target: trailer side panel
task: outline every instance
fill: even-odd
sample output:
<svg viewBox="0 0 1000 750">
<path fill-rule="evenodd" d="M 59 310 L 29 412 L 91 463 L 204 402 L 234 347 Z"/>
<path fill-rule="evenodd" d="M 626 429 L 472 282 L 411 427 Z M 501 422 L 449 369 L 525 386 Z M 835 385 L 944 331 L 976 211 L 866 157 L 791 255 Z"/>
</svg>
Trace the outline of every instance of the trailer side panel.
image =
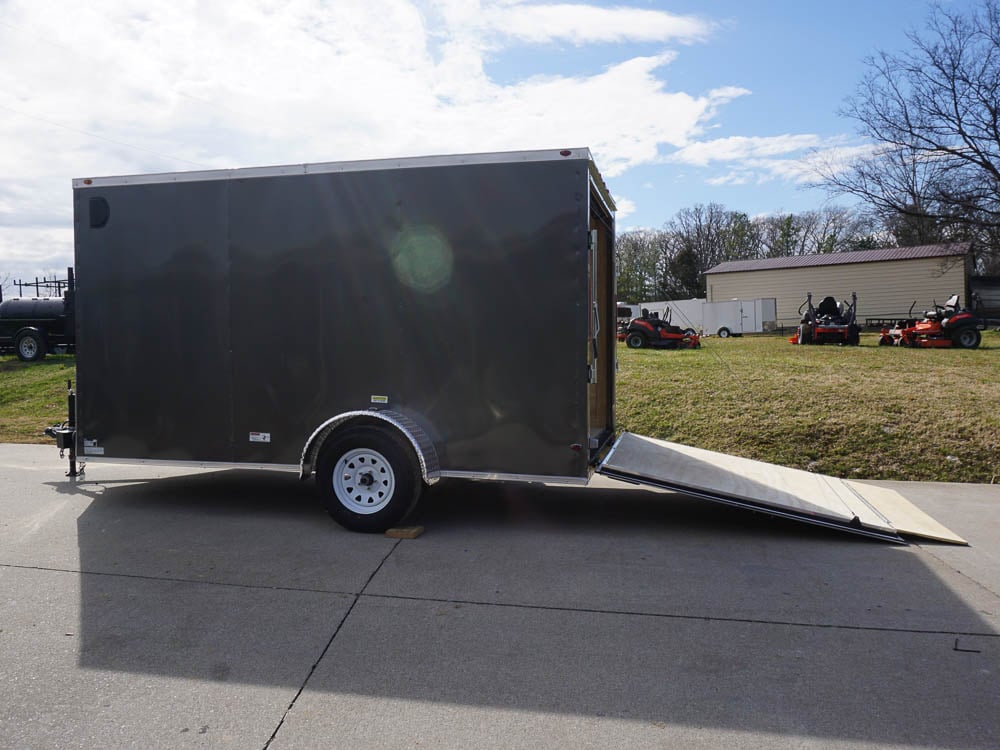
<svg viewBox="0 0 1000 750">
<path fill-rule="evenodd" d="M 305 442 L 318 426 L 340 413 L 383 407 L 407 414 L 432 438 L 443 471 L 585 478 L 588 464 L 588 355 L 592 294 L 588 280 L 589 159 L 575 159 L 256 175 L 238 173 L 187 180 L 96 186 L 75 191 L 80 299 L 80 436 L 99 456 L 297 465 Z M 102 228 L 90 227 L 92 198 L 107 200 L 111 217 Z"/>
<path fill-rule="evenodd" d="M 233 461 L 227 234 L 228 183 L 216 181 L 184 184 L 126 185 L 74 191 L 76 271 L 78 416 L 82 454 L 163 460 Z"/>
</svg>

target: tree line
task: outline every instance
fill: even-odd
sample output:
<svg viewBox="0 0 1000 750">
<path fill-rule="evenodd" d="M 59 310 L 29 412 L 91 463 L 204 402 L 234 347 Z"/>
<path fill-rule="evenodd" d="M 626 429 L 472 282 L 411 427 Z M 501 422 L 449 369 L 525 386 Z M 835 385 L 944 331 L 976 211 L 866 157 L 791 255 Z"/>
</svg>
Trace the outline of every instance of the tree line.
<svg viewBox="0 0 1000 750">
<path fill-rule="evenodd" d="M 1000 0 L 983 0 L 964 10 L 934 5 L 922 29 L 908 33 L 909 49 L 899 53 L 880 52 L 867 59 L 865 76 L 840 113 L 856 122 L 859 132 L 873 145 L 869 152 L 846 166 L 832 162 L 819 167 L 814 185 L 836 195 L 857 198 L 858 208 L 827 207 L 821 210 L 753 218 L 715 203 L 682 209 L 660 230 L 643 229 L 625 233 L 618 238 L 618 296 L 623 301 L 695 297 L 705 295 L 704 271 L 724 261 L 963 241 L 971 243 L 975 271 L 985 275 L 1000 275 Z"/>
<path fill-rule="evenodd" d="M 617 239 L 618 298 L 623 301 L 640 301 L 656 299 L 680 299 L 705 296 L 704 272 L 721 262 L 868 249 L 882 246 L 877 221 L 862 211 L 840 207 L 829 207 L 819 210 L 751 218 L 746 213 L 730 210 L 716 202 L 682 209 L 661 230 L 643 229 L 623 233 Z"/>
</svg>

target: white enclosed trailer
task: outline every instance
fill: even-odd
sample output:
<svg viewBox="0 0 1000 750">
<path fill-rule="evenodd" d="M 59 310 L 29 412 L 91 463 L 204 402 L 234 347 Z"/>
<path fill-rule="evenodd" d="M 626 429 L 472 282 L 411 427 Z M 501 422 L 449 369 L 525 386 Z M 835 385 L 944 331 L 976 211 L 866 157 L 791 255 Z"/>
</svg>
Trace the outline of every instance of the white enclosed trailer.
<svg viewBox="0 0 1000 750">
<path fill-rule="evenodd" d="M 617 305 L 616 321 L 619 326 L 628 324 L 631 320 L 640 316 L 641 312 L 642 306 L 634 304 L 618 302 Z"/>
<path fill-rule="evenodd" d="M 723 338 L 741 335 L 745 333 L 758 333 L 776 330 L 776 298 L 758 298 L 756 299 L 736 299 L 717 302 L 706 302 L 703 306 L 703 329 L 706 334 L 715 334 Z"/>
<path fill-rule="evenodd" d="M 701 298 L 690 298 L 692 299 L 655 301 L 645 303 L 641 306 L 651 313 L 656 312 L 661 319 L 669 319 L 673 325 L 699 333 L 703 331 L 703 306 L 707 300 Z"/>
</svg>

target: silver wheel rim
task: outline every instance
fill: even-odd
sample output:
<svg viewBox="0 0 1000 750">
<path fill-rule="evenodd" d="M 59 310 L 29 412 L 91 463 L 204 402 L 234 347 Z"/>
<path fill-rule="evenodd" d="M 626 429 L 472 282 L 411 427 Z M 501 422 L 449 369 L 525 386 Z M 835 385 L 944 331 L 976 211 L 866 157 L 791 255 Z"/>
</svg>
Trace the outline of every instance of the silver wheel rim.
<svg viewBox="0 0 1000 750">
<path fill-rule="evenodd" d="M 21 355 L 28 359 L 32 358 L 37 354 L 38 348 L 36 341 L 30 337 L 26 337 L 20 342 L 19 347 Z"/>
<path fill-rule="evenodd" d="M 372 514 L 384 508 L 392 499 L 395 487 L 395 478 L 391 465 L 381 453 L 367 448 L 358 448 L 345 453 L 336 463 L 333 473 L 333 489 L 340 503 L 353 512 L 361 514 Z"/>
<path fill-rule="evenodd" d="M 959 337 L 960 344 L 965 347 L 970 347 L 975 341 L 975 332 L 971 329 L 965 329 L 960 332 Z"/>
</svg>

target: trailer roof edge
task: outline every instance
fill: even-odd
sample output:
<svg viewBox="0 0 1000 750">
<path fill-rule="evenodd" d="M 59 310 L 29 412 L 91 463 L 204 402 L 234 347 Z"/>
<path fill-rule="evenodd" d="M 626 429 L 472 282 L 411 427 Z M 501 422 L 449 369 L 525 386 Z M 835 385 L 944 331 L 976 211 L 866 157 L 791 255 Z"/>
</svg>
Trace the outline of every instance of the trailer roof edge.
<svg viewBox="0 0 1000 750">
<path fill-rule="evenodd" d="M 588 160 L 590 172 L 608 204 L 614 211 L 614 203 L 588 147 L 579 148 L 425 156 L 364 160 L 313 163 L 273 166 L 93 177 L 72 179 L 73 189 L 82 189 L 124 185 L 240 179 L 260 177 L 399 169 L 454 165 L 473 165 L 524 162 L 557 161 L 571 158 Z"/>
</svg>

